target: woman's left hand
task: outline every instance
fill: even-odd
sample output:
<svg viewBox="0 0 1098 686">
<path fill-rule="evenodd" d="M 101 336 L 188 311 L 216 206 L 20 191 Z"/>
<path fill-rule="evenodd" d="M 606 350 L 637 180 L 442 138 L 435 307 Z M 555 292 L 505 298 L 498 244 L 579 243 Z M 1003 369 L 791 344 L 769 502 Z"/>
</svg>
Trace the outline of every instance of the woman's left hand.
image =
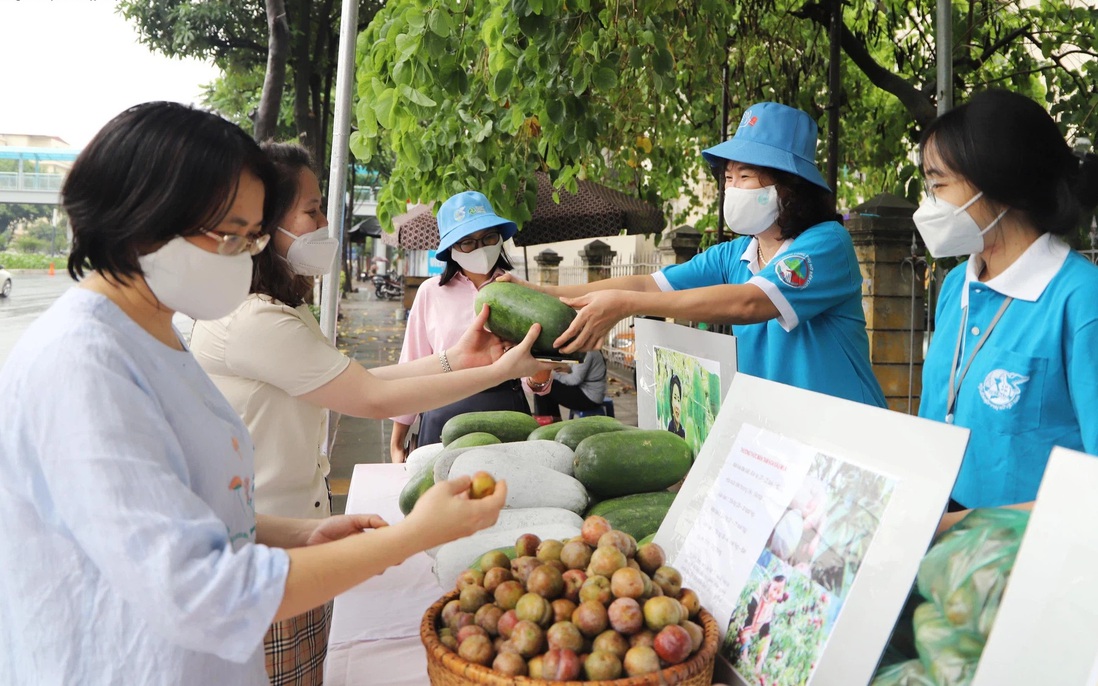
<svg viewBox="0 0 1098 686">
<path fill-rule="evenodd" d="M 577 316 L 569 327 L 552 345 L 565 354 L 599 349 L 603 341 L 615 324 L 630 314 L 627 301 L 627 292 L 618 290 L 604 290 L 594 292 L 575 298 L 560 298 L 563 303 L 578 310 Z"/>
<path fill-rule="evenodd" d="M 489 313 L 489 306 L 485 305 L 472 323 L 454 346 L 446 350 L 447 358 L 453 370 L 465 369 L 490 365 L 500 358 L 505 351 L 505 342 L 497 336 L 486 329 Z"/>
<path fill-rule="evenodd" d="M 305 546 L 316 545 L 336 541 L 369 529 L 375 529 L 388 526 L 387 521 L 375 514 L 366 514 L 364 515 L 335 515 L 319 521 L 316 527 L 305 541 Z"/>
</svg>

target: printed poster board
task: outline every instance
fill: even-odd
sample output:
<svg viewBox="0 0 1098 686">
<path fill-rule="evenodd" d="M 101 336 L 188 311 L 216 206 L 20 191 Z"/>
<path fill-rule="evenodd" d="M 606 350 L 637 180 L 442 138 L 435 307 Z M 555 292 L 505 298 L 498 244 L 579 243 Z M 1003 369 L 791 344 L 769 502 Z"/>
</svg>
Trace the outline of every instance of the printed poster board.
<svg viewBox="0 0 1098 686">
<path fill-rule="evenodd" d="M 737 373 L 717 420 L 655 539 L 722 628 L 716 682 L 753 686 L 846 686 L 870 682 L 948 500 L 968 439 L 969 430 L 791 387 Z"/>
<path fill-rule="evenodd" d="M 1095 686 L 1098 682 L 1098 532 L 1094 526 L 1094 498 L 1098 490 L 1098 457 L 1062 448 L 1053 448 L 1011 575 L 971 686 L 1008 686 L 1016 684 L 1056 684 L 1062 686 Z"/>
<path fill-rule="evenodd" d="M 643 429 L 666 429 L 684 437 L 697 456 L 712 427 L 736 370 L 736 340 L 733 336 L 713 333 L 658 320 L 637 318 L 634 323 L 638 418 L 638 426 Z"/>
</svg>

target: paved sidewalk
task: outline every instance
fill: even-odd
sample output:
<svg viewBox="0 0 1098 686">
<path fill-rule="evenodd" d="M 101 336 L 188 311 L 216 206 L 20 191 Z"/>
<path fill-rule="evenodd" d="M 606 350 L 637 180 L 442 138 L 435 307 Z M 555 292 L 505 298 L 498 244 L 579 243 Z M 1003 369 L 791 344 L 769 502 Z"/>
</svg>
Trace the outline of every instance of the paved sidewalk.
<svg viewBox="0 0 1098 686">
<path fill-rule="evenodd" d="M 364 289 L 343 298 L 340 309 L 343 319 L 339 322 L 337 347 L 367 368 L 393 364 L 398 361 L 405 330 L 402 305 L 398 302 L 380 301 Z M 376 420 L 343 416 L 338 419 L 331 455 L 331 469 L 330 476 L 335 512 L 340 514 L 344 511 L 349 483 L 355 464 L 388 462 L 392 422 L 388 420 Z M 607 393 L 614 398 L 616 416 L 624 423 L 635 426 L 637 422 L 635 388 L 612 376 Z"/>
</svg>

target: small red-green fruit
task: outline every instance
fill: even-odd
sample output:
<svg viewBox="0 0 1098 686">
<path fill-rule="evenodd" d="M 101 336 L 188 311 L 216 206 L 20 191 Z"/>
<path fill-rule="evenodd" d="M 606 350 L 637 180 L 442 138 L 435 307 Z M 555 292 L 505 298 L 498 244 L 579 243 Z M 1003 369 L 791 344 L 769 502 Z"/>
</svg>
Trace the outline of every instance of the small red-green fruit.
<svg viewBox="0 0 1098 686">
<path fill-rule="evenodd" d="M 546 633 L 547 643 L 549 648 L 566 649 L 579 653 L 584 645 L 584 637 L 578 628 L 570 621 L 561 621 L 552 625 Z"/>
<path fill-rule="evenodd" d="M 445 604 L 441 613 L 441 620 L 443 625 L 448 627 L 456 615 L 461 612 L 460 601 L 456 599 L 453 599 Z"/>
<path fill-rule="evenodd" d="M 698 615 L 701 607 L 700 600 L 696 592 L 688 588 L 682 588 L 679 595 L 678 599 L 687 611 L 690 618 L 693 619 Z"/>
<path fill-rule="evenodd" d="M 504 611 L 494 604 L 486 604 L 477 610 L 474 617 L 476 625 L 485 630 L 489 636 L 499 636 L 498 623 Z"/>
<path fill-rule="evenodd" d="M 548 600 L 538 594 L 527 592 L 519 601 L 515 608 L 515 612 L 519 619 L 529 621 L 543 627 L 547 627 L 551 624 L 553 617 L 553 610 Z"/>
<path fill-rule="evenodd" d="M 472 625 L 476 622 L 472 613 L 462 611 L 454 615 L 450 624 L 448 625 L 455 634 L 463 627 Z"/>
<path fill-rule="evenodd" d="M 482 586 L 476 585 L 474 586 L 467 586 L 461 589 L 459 599 L 461 606 L 461 610 L 465 612 L 474 613 L 481 607 L 489 602 L 490 596 L 489 592 Z"/>
<path fill-rule="evenodd" d="M 470 568 L 461 572 L 457 578 L 456 583 L 456 590 L 460 591 L 469 586 L 478 586 L 483 585 L 484 576 L 484 572 Z"/>
<path fill-rule="evenodd" d="M 541 542 L 536 551 L 536 557 L 543 562 L 549 562 L 555 560 L 560 560 L 560 556 L 564 545 L 560 540 L 546 539 Z"/>
<path fill-rule="evenodd" d="M 662 547 L 657 544 L 649 542 L 639 547 L 635 557 L 642 571 L 649 575 L 653 574 L 655 571 L 666 564 L 666 554 Z"/>
<path fill-rule="evenodd" d="M 519 654 L 526 658 L 530 658 L 543 652 L 544 642 L 544 631 L 535 623 L 523 620 L 518 622 L 513 628 L 510 640 Z"/>
<path fill-rule="evenodd" d="M 536 556 L 537 550 L 542 540 L 537 535 L 528 533 L 522 535 L 516 540 L 515 547 L 517 557 L 532 557 Z"/>
<path fill-rule="evenodd" d="M 600 537 L 597 547 L 614 547 L 621 551 L 627 559 L 635 555 L 637 549 L 636 540 L 630 535 L 624 532 L 616 530 L 611 530 Z"/>
<path fill-rule="evenodd" d="M 608 609 L 608 617 L 610 625 L 614 630 L 628 636 L 636 633 L 644 629 L 644 618 L 641 606 L 634 598 L 618 598 L 611 603 Z"/>
<path fill-rule="evenodd" d="M 485 574 L 483 585 L 486 590 L 490 593 L 494 593 L 496 588 L 505 581 L 513 580 L 513 574 L 510 572 L 509 559 L 507 568 L 501 567 L 494 567 L 489 569 Z"/>
<path fill-rule="evenodd" d="M 530 658 L 527 664 L 528 672 L 528 676 L 532 679 L 543 679 L 543 659 L 542 655 L 537 655 L 537 656 Z"/>
<path fill-rule="evenodd" d="M 691 653 L 695 652 L 699 650 L 704 640 L 704 631 L 703 627 L 693 621 L 685 620 L 680 625 L 687 631 L 691 638 L 692 642 L 692 646 Z"/>
<path fill-rule="evenodd" d="M 591 650 L 611 653 L 618 657 L 619 661 L 623 658 L 630 646 L 627 639 L 617 631 L 610 629 L 599 634 L 592 642 Z"/>
<path fill-rule="evenodd" d="M 544 563 L 532 556 L 523 556 L 511 561 L 511 569 L 513 577 L 525 585 L 531 572 Z"/>
<path fill-rule="evenodd" d="M 502 614 L 497 623 L 497 630 L 500 636 L 510 640 L 514 626 L 520 621 L 513 609 L 509 609 Z"/>
<path fill-rule="evenodd" d="M 592 554 L 591 560 L 587 570 L 588 576 L 597 575 L 603 576 L 607 578 L 611 578 L 614 572 L 627 566 L 627 560 L 624 554 L 615 547 L 602 547 L 595 550 Z"/>
<path fill-rule="evenodd" d="M 472 636 L 488 636 L 487 632 L 482 627 L 475 625 L 470 625 L 461 628 L 456 634 L 456 637 L 459 645 Z"/>
<path fill-rule="evenodd" d="M 674 567 L 664 566 L 656 570 L 652 576 L 653 582 L 657 584 L 662 590 L 665 595 L 677 598 L 681 592 L 682 586 L 682 576 Z"/>
<path fill-rule="evenodd" d="M 585 601 L 578 605 L 572 616 L 572 621 L 586 637 L 593 638 L 607 629 L 609 624 L 607 610 L 603 604 L 596 601 Z"/>
<path fill-rule="evenodd" d="M 439 640 L 441 644 L 442 644 L 451 650 L 456 652 L 458 648 L 458 643 L 456 637 L 452 634 L 448 634 L 450 635 L 440 636 Z"/>
<path fill-rule="evenodd" d="M 669 625 L 658 632 L 654 640 L 653 648 L 661 659 L 670 664 L 678 664 L 686 660 L 692 651 L 693 641 L 687 630 L 680 625 Z"/>
<path fill-rule="evenodd" d="M 627 567 L 618 570 L 614 572 L 611 578 L 611 591 L 615 598 L 639 598 L 644 594 L 645 586 L 643 573 L 638 570 Z"/>
<path fill-rule="evenodd" d="M 578 656 L 574 651 L 566 649 L 549 649 L 543 657 L 542 668 L 542 678 L 547 680 L 560 681 L 570 681 L 578 678 L 580 673 L 582 664 Z"/>
<path fill-rule="evenodd" d="M 563 564 L 569 569 L 574 569 L 583 570 L 589 565 L 593 549 L 581 540 L 573 540 L 566 543 L 561 550 L 560 559 Z"/>
<path fill-rule="evenodd" d="M 495 655 L 491 639 L 486 636 L 480 635 L 469 636 L 464 642 L 459 642 L 458 651 L 459 656 L 468 661 L 485 666 L 491 664 Z"/>
<path fill-rule="evenodd" d="M 620 677 L 623 669 L 621 659 L 613 653 L 596 650 L 584 659 L 584 670 L 587 680 L 598 681 L 604 681 L 614 680 Z"/>
<path fill-rule="evenodd" d="M 477 471 L 472 477 L 469 493 L 470 499 L 481 499 L 493 494 L 495 490 L 496 482 L 494 478 L 488 473 L 483 471 Z"/>
<path fill-rule="evenodd" d="M 623 661 L 623 666 L 627 675 L 632 676 L 637 676 L 656 672 L 660 670 L 659 656 L 653 648 L 645 646 L 635 646 L 628 650 Z"/>
<path fill-rule="evenodd" d="M 635 634 L 631 635 L 628 639 L 630 647 L 644 646 L 645 647 L 652 647 L 654 642 L 655 634 L 654 632 L 647 630 L 643 630 Z"/>
<path fill-rule="evenodd" d="M 569 569 L 562 574 L 562 579 L 564 583 L 563 597 L 574 602 L 579 602 L 579 594 L 580 590 L 587 578 L 586 573 L 580 569 Z"/>
<path fill-rule="evenodd" d="M 658 596 L 647 600 L 644 604 L 643 609 L 645 624 L 650 631 L 657 632 L 669 625 L 676 625 L 686 618 L 682 616 L 682 606 L 676 599 L 666 596 Z"/>
<path fill-rule="evenodd" d="M 495 604 L 505 610 L 510 610 L 515 608 L 519 600 L 525 593 L 522 583 L 516 580 L 509 580 L 501 583 L 494 589 L 494 596 Z"/>
<path fill-rule="evenodd" d="M 559 598 L 551 602 L 554 615 L 554 622 L 566 621 L 570 621 L 571 616 L 578 604 L 566 598 Z"/>
<path fill-rule="evenodd" d="M 597 515 L 593 515 L 586 518 L 581 527 L 581 534 L 584 542 L 593 548 L 598 546 L 599 539 L 606 533 L 613 529 L 607 519 Z"/>
<path fill-rule="evenodd" d="M 549 565 L 544 564 L 532 570 L 526 582 L 527 590 L 549 600 L 555 599 L 561 596 L 564 590 L 564 583 L 561 572 Z"/>
<path fill-rule="evenodd" d="M 493 550 L 485 553 L 480 559 L 480 569 L 487 575 L 494 568 L 499 568 L 510 569 L 510 559 L 503 551 L 497 550 Z"/>
<path fill-rule="evenodd" d="M 589 576 L 584 582 L 579 591 L 578 597 L 580 602 L 594 601 L 604 605 L 608 604 L 612 598 L 611 582 L 607 577 L 595 575 L 597 576 Z"/>
<path fill-rule="evenodd" d="M 499 652 L 492 664 L 492 669 L 506 676 L 525 676 L 527 673 L 527 663 L 517 652 Z"/>
</svg>

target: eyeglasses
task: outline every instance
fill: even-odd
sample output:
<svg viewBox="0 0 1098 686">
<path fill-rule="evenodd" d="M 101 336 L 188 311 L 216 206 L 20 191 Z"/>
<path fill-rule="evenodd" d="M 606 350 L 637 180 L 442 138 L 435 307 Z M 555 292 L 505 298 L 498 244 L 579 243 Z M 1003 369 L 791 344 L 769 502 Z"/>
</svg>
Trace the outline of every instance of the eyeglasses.
<svg viewBox="0 0 1098 686">
<path fill-rule="evenodd" d="M 265 233 L 253 236 L 249 235 L 227 234 L 203 230 L 203 234 L 218 241 L 217 253 L 226 256 L 233 256 L 238 255 L 246 250 L 253 256 L 263 251 L 270 239 L 270 235 Z"/>
<path fill-rule="evenodd" d="M 501 232 L 491 232 L 484 235 L 479 239 L 473 238 L 466 238 L 454 244 L 454 248 L 460 252 L 467 253 L 474 251 L 480 247 L 493 246 L 499 243 L 501 239 Z"/>
</svg>

